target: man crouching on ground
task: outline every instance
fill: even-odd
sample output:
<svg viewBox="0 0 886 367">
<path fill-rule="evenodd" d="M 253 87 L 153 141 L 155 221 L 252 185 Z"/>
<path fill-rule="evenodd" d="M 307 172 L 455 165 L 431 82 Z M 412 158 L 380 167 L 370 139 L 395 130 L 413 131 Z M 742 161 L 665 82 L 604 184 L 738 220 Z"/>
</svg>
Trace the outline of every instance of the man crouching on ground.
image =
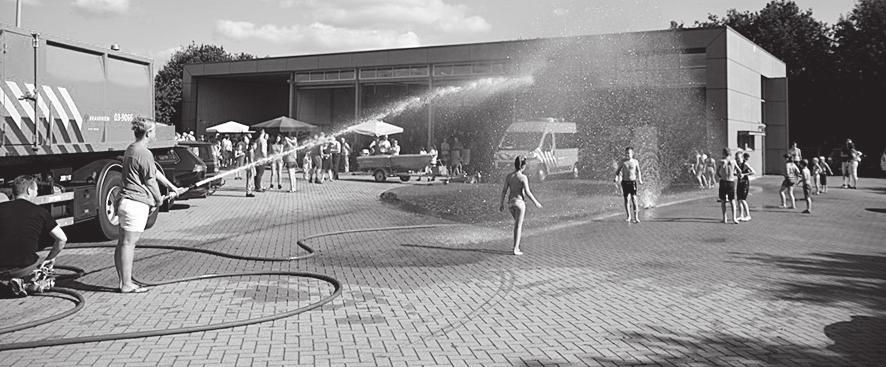
<svg viewBox="0 0 886 367">
<path fill-rule="evenodd" d="M 8 281 L 10 287 L 15 295 L 27 295 L 28 284 L 33 282 L 35 270 L 53 265 L 56 257 L 64 247 L 67 241 L 66 235 L 47 210 L 33 203 L 38 193 L 37 179 L 29 175 L 15 177 L 13 184 L 13 191 L 14 199 L 7 202 L 0 203 L 0 281 Z M 50 238 L 54 238 L 54 243 L 46 258 L 41 261 L 38 253 L 41 238 Z"/>
</svg>

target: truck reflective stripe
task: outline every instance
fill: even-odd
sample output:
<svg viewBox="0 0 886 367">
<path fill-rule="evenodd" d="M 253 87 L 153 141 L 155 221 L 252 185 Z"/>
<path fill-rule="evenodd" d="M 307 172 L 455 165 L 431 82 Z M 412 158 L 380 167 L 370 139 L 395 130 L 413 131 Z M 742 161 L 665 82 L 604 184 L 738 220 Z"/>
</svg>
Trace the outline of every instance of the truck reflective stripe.
<svg viewBox="0 0 886 367">
<path fill-rule="evenodd" d="M 19 124 L 9 124 L 9 118 L 7 118 L 7 132 L 5 136 L 10 143 L 10 144 L 17 145 L 27 144 L 28 140 L 24 135 Z"/>
<path fill-rule="evenodd" d="M 38 105 L 40 112 L 43 116 L 43 118 L 48 118 L 50 114 L 49 109 L 45 101 L 47 99 L 45 95 L 39 95 L 38 101 Z M 39 91 L 35 92 L 35 86 L 29 83 L 25 83 L 27 90 L 32 94 L 40 93 Z M 31 103 L 28 101 L 22 101 L 24 102 Z"/>
<path fill-rule="evenodd" d="M 55 94 L 52 89 L 48 86 L 43 85 L 42 88 L 44 93 L 48 98 L 53 108 L 56 112 L 56 116 L 61 117 L 62 123 L 66 130 L 70 123 L 68 115 L 64 108 Z"/>
<path fill-rule="evenodd" d="M 33 121 L 34 119 L 34 110 L 32 105 L 26 100 L 20 99 L 25 95 L 16 83 L 12 81 L 7 81 L 6 83 L 12 93 L 13 99 L 17 101 L 22 111 L 24 111 L 25 115 Z"/>
<path fill-rule="evenodd" d="M 1 87 L 0 90 L 0 96 L 2 96 L 2 105 L 12 119 L 16 126 L 20 128 L 21 124 L 21 116 L 14 104 L 10 101 L 5 92 Z"/>
<path fill-rule="evenodd" d="M 76 127 L 78 131 L 82 129 L 83 118 L 69 93 L 67 89 L 63 87 L 58 87 L 59 93 L 66 104 L 72 115 L 77 125 Z M 82 138 L 79 140 L 82 141 Z"/>
</svg>

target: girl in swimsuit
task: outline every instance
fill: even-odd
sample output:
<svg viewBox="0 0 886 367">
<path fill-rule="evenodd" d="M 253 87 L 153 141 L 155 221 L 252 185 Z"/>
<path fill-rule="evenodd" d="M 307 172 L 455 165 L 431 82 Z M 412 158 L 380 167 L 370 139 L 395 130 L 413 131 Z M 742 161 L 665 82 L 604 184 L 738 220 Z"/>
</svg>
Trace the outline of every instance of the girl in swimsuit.
<svg viewBox="0 0 886 367">
<path fill-rule="evenodd" d="M 526 165 L 526 159 L 519 155 L 515 160 L 515 171 L 509 174 L 506 178 L 504 186 L 501 193 L 500 207 L 500 211 L 504 211 L 505 197 L 508 196 L 508 209 L 515 221 L 514 228 L 514 246 L 513 253 L 516 255 L 523 255 L 519 248 L 522 231 L 522 226 L 526 208 L 524 196 L 532 200 L 536 207 L 541 208 L 542 206 L 533 195 L 530 190 L 527 176 L 523 172 Z"/>
<path fill-rule="evenodd" d="M 706 183 L 708 189 L 713 188 L 715 180 L 715 176 L 716 170 L 715 168 L 716 164 L 716 160 L 712 155 L 708 154 L 706 159 L 704 161 L 704 174 Z"/>
</svg>

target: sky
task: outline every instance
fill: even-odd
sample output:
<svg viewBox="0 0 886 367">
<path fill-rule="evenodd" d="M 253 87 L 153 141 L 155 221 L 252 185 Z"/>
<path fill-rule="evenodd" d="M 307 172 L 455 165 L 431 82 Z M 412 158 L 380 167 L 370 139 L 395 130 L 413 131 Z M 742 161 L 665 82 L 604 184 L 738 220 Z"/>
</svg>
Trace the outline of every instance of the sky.
<svg viewBox="0 0 886 367">
<path fill-rule="evenodd" d="M 769 0 L 683 0 L 679 1 L 651 0 L 23 0 L 22 27 L 45 34 L 102 46 L 117 44 L 125 51 L 154 59 L 158 66 L 163 64 L 176 49 L 193 42 L 220 45 L 230 52 L 244 52 L 262 57 L 506 40 L 585 34 L 594 34 L 666 29 L 672 20 L 691 25 L 711 13 L 722 15 L 729 9 L 757 11 Z M 855 0 L 795 0 L 802 9 L 811 9 L 817 19 L 832 24 L 854 7 Z M 0 0 L 0 23 L 15 24 L 15 0 Z"/>
</svg>

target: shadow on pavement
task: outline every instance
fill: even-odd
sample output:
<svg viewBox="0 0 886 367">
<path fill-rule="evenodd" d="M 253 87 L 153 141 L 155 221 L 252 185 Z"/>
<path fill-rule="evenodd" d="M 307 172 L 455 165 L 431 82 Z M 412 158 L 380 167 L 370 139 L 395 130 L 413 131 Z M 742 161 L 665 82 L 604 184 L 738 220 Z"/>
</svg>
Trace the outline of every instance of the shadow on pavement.
<svg viewBox="0 0 886 367">
<path fill-rule="evenodd" d="M 862 316 L 852 316 L 850 321 L 839 322 L 824 327 L 824 333 L 835 343 L 827 348 L 844 356 L 854 365 L 865 366 L 882 366 L 886 361 L 886 319 L 880 317 Z"/>
<path fill-rule="evenodd" d="M 716 223 L 718 224 L 722 222 L 722 220 L 717 218 L 655 218 L 657 219 L 646 220 L 649 222 L 686 222 L 707 223 Z"/>
<path fill-rule="evenodd" d="M 867 255 L 827 252 L 829 253 L 814 253 L 800 257 L 778 256 L 763 254 L 738 255 L 746 260 L 779 268 L 803 276 L 783 281 L 780 288 L 772 291 L 778 299 L 825 304 L 841 302 L 853 302 L 878 311 L 886 311 L 886 254 L 874 255 Z"/>
<path fill-rule="evenodd" d="M 877 213 L 886 213 L 886 208 L 866 208 L 867 211 Z"/>
<path fill-rule="evenodd" d="M 847 360 L 828 352 L 811 347 L 794 343 L 780 338 L 765 340 L 761 338 L 749 338 L 721 333 L 709 333 L 702 335 L 694 333 L 678 333 L 661 328 L 658 332 L 636 332 L 624 333 L 617 337 L 622 341 L 650 350 L 640 355 L 633 353 L 629 354 L 620 352 L 618 357 L 604 357 L 594 356 L 580 357 L 583 361 L 582 365 L 627 366 L 721 366 L 754 365 L 777 366 L 793 365 L 814 366 L 847 366 Z M 525 366 L 567 366 L 571 364 L 552 360 L 524 360 L 514 365 Z"/>
</svg>

